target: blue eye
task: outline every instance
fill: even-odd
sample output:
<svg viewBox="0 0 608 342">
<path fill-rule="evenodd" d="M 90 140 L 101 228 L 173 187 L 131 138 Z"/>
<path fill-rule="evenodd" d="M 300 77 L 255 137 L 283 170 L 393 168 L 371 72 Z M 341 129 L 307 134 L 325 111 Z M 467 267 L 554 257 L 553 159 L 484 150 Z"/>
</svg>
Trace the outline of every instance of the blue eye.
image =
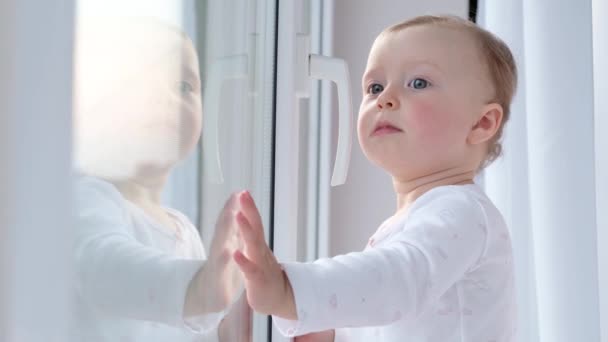
<svg viewBox="0 0 608 342">
<path fill-rule="evenodd" d="M 430 86 L 430 84 L 427 80 L 420 78 L 416 78 L 409 82 L 408 87 L 410 87 L 416 89 L 422 89 L 426 88 Z"/>
<path fill-rule="evenodd" d="M 183 94 L 187 94 L 193 92 L 194 88 L 193 87 L 189 82 L 185 81 L 180 81 L 178 85 L 179 87 L 180 92 Z"/>
<path fill-rule="evenodd" d="M 368 94 L 376 95 L 382 92 L 384 88 L 383 87 L 383 86 L 377 83 L 372 83 L 374 84 L 369 85 L 367 91 Z"/>
</svg>

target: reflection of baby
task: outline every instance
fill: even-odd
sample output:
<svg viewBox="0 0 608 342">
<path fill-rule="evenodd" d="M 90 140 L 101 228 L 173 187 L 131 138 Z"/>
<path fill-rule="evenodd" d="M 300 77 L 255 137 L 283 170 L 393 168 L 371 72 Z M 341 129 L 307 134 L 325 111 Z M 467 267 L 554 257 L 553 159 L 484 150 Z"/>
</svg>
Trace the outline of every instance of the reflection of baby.
<svg viewBox="0 0 608 342">
<path fill-rule="evenodd" d="M 259 215 L 250 196 L 240 195 L 243 211 L 236 215 L 246 244 L 244 251 L 234 254 L 244 273 L 248 300 L 254 310 L 275 315 L 275 325 L 286 335 L 297 336 L 296 341 L 359 341 L 466 342 L 481 341 L 510 342 L 515 340 L 515 294 L 511 245 L 508 230 L 501 215 L 480 187 L 473 182 L 475 174 L 500 154 L 500 134 L 507 119 L 516 81 L 516 67 L 508 47 L 490 33 L 461 18 L 423 16 L 388 28 L 374 41 L 362 81 L 363 96 L 360 108 L 358 128 L 359 140 L 366 157 L 391 175 L 397 199 L 397 209 L 394 215 L 381 224 L 364 251 L 318 260 L 313 263 L 277 263 L 265 242 Z"/>
<path fill-rule="evenodd" d="M 75 61 L 75 167 L 78 174 L 75 185 L 76 213 L 75 265 L 76 269 L 75 341 L 129 342 L 142 341 L 210 341 L 219 338 L 224 341 L 238 341 L 241 336 L 229 335 L 227 331 L 241 331 L 242 336 L 248 335 L 248 310 L 240 301 L 222 321 L 224 311 L 237 295 L 241 287 L 237 268 L 228 256 L 238 243 L 232 223 L 234 200 L 229 200 L 218 222 L 216 233 L 207 259 L 197 230 L 182 213 L 160 205 L 160 195 L 172 168 L 193 149 L 199 138 L 201 127 L 200 83 L 196 51 L 190 41 L 180 31 L 150 20 L 134 19 L 85 19 L 78 25 Z"/>
</svg>

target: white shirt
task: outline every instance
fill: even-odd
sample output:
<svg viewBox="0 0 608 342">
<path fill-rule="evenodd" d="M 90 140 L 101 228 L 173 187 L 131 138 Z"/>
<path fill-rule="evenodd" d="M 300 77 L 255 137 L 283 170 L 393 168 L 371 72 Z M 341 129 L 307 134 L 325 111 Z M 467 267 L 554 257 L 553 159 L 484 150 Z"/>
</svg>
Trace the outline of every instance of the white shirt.
<svg viewBox="0 0 608 342">
<path fill-rule="evenodd" d="M 175 221 L 178 230 L 159 225 L 136 205 L 126 200 L 114 186 L 109 183 L 90 177 L 79 177 L 75 183 L 75 239 L 74 244 L 75 288 L 74 323 L 72 340 L 80 342 L 188 342 L 217 340 L 217 324 L 222 317 L 221 313 L 203 316 L 186 324 L 182 316 L 185 296 L 190 281 L 204 262 L 205 252 L 198 232 L 188 219 L 176 210 L 166 209 L 168 213 Z"/>
<path fill-rule="evenodd" d="M 318 260 L 312 263 L 284 263 L 284 268 L 293 288 L 299 321 L 291 321 L 274 317 L 275 326 L 286 336 L 302 335 L 309 332 L 336 329 L 336 341 L 439 342 L 510 342 L 515 340 L 516 318 L 513 258 L 509 232 L 500 213 L 476 184 L 456 186 L 444 186 L 433 188 L 415 200 L 407 212 L 384 222 L 373 236 L 364 251 Z"/>
</svg>

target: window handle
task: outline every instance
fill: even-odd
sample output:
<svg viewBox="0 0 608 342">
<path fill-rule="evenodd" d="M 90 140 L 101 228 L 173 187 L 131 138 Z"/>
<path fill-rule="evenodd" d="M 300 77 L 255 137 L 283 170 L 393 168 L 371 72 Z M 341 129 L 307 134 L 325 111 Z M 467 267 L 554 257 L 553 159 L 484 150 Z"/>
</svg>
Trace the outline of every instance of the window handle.
<svg viewBox="0 0 608 342">
<path fill-rule="evenodd" d="M 203 108 L 203 135 L 202 139 L 203 143 L 203 169 L 209 181 L 213 183 L 220 184 L 224 182 L 221 161 L 221 156 L 219 142 L 219 120 L 221 109 L 220 103 L 222 86 L 226 81 L 236 79 L 246 79 L 248 71 L 248 55 L 235 55 L 220 58 L 210 66 L 206 82 L 203 99 L 204 103 Z"/>
<path fill-rule="evenodd" d="M 331 186 L 341 185 L 345 183 L 351 156 L 352 144 L 353 119 L 352 112 L 352 96 L 350 88 L 350 77 L 347 63 L 343 59 L 310 54 L 310 40 L 308 35 L 301 34 L 296 37 L 298 37 L 296 62 L 298 62 L 296 84 L 296 90 L 299 97 L 310 97 L 310 79 L 319 79 L 333 81 L 337 87 L 339 116 L 338 127 L 338 139 L 335 164 L 331 180 Z"/>
</svg>

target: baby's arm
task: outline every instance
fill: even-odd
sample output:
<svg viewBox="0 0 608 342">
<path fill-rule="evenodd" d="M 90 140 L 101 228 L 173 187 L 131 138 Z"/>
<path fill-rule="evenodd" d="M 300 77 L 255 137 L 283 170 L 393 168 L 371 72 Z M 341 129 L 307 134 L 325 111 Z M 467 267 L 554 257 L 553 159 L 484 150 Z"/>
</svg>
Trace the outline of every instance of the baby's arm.
<svg viewBox="0 0 608 342">
<path fill-rule="evenodd" d="M 245 255 L 237 253 L 236 258 L 246 276 L 246 285 L 251 306 L 256 310 L 275 315 L 275 322 L 281 331 L 292 336 L 310 332 L 352 326 L 368 326 L 389 324 L 398 320 L 415 318 L 457 281 L 480 258 L 485 246 L 485 220 L 480 205 L 458 194 L 448 194 L 409 217 L 406 227 L 402 230 L 385 245 L 365 251 L 319 260 L 313 263 L 283 263 L 284 273 L 264 243 L 261 227 L 248 211 L 243 209 L 246 220 L 239 220 L 246 243 Z M 242 204 L 244 208 L 252 205 L 244 198 Z M 450 208 L 449 212 L 443 211 L 446 207 Z"/>
<path fill-rule="evenodd" d="M 305 335 L 295 337 L 293 342 L 334 342 L 335 338 L 335 331 L 333 330 L 326 330 L 326 331 L 310 333 Z"/>
<path fill-rule="evenodd" d="M 79 294 L 79 300 L 94 308 L 111 316 L 160 322 L 177 326 L 184 326 L 184 313 L 194 314 L 213 311 L 219 311 L 224 308 L 209 307 L 218 302 L 194 302 L 199 306 L 187 313 L 184 305 L 197 298 L 203 298 L 199 291 L 211 292 L 211 282 L 205 290 L 200 286 L 191 286 L 191 280 L 197 275 L 201 275 L 205 260 L 192 260 L 173 257 L 138 242 L 130 232 L 129 218 L 125 211 L 122 197 L 111 185 L 101 181 L 91 179 L 77 183 L 75 198 L 77 207 L 74 249 L 74 264 L 76 271 L 76 289 Z M 219 313 L 209 318 L 207 326 L 211 329 L 221 317 Z"/>
<path fill-rule="evenodd" d="M 77 290 L 82 301 L 107 314 L 120 317 L 150 320 L 178 325 L 182 320 L 183 302 L 189 282 L 202 265 L 203 260 L 186 260 L 174 258 L 139 243 L 129 234 L 129 219 L 125 213 L 120 194 L 107 183 L 91 179 L 78 182 L 75 197 L 77 207 L 74 249 L 74 258 Z"/>
</svg>

